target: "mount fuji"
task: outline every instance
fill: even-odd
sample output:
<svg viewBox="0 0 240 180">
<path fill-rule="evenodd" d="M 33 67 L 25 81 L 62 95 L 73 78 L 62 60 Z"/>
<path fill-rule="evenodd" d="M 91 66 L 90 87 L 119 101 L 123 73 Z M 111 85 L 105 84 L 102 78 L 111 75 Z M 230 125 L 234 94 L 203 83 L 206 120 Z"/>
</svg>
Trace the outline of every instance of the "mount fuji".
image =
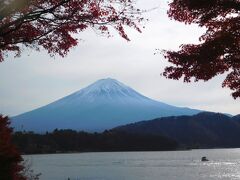
<svg viewBox="0 0 240 180">
<path fill-rule="evenodd" d="M 60 129 L 67 129 L 82 130 L 91 132 L 96 131 L 101 131 L 121 125 L 127 124 L 144 120 L 168 116 L 191 115 L 198 114 L 200 110 L 178 107 L 159 102 L 142 95 L 133 89 L 114 79 L 108 78 L 99 80 L 83 89 L 47 105 L 11 118 L 12 120 L 12 125 L 16 131 L 21 130 L 40 132 L 52 131 L 57 128 Z"/>
</svg>

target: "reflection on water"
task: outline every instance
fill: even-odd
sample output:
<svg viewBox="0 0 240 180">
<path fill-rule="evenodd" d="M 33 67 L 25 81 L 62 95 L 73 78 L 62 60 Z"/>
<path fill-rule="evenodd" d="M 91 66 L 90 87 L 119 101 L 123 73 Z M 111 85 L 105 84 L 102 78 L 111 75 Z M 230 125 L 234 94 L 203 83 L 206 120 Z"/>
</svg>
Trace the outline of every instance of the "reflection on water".
<svg viewBox="0 0 240 180">
<path fill-rule="evenodd" d="M 42 174 L 41 179 L 46 180 L 66 180 L 69 178 L 72 180 L 218 180 L 220 179 L 225 180 L 229 179 L 230 180 L 240 179 L 240 149 L 215 149 L 211 150 L 203 150 L 181 151 L 157 152 L 117 152 L 95 153 L 62 154 L 44 155 L 29 155 L 24 158 L 31 160 L 36 173 L 41 172 Z M 201 156 L 206 156 L 211 161 L 205 162 L 201 162 Z"/>
</svg>

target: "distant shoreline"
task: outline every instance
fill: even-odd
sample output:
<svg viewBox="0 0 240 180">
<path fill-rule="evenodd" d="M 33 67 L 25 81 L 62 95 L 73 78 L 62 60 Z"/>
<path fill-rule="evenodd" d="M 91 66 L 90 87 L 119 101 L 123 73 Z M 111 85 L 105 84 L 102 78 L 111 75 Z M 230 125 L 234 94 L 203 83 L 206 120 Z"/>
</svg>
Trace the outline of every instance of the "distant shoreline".
<svg viewBox="0 0 240 180">
<path fill-rule="evenodd" d="M 49 153 L 33 154 L 22 154 L 23 156 L 40 155 L 55 155 L 60 154 L 58 155 L 63 154 L 75 154 L 92 153 L 113 153 L 130 152 L 168 152 L 177 151 L 175 152 L 180 151 L 178 152 L 184 151 L 201 150 L 218 150 L 235 149 L 240 149 L 240 147 L 236 147 L 232 148 L 229 147 L 225 148 L 207 148 L 191 149 L 185 149 L 169 150 L 165 150 L 159 151 L 161 150 L 157 151 L 159 150 L 154 151 L 148 150 L 150 151 L 88 151 L 76 152 L 78 151 L 72 152 L 63 152 Z"/>
<path fill-rule="evenodd" d="M 160 135 L 133 134 L 124 132 L 120 132 L 111 130 L 100 133 L 95 133 L 79 132 L 72 130 L 56 130 L 52 132 L 44 134 L 36 134 L 32 132 L 17 132 L 13 134 L 13 139 L 14 143 L 18 148 L 22 154 L 46 154 L 69 153 L 98 152 L 108 152 L 147 151 L 171 151 L 176 150 L 180 147 L 176 141 Z"/>
</svg>

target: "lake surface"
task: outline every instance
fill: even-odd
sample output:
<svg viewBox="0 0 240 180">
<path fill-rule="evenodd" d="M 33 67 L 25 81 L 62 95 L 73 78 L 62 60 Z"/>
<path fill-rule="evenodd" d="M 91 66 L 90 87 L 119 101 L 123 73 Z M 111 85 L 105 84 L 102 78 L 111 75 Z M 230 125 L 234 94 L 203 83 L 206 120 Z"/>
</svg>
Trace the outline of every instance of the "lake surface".
<svg viewBox="0 0 240 180">
<path fill-rule="evenodd" d="M 229 180 L 240 180 L 240 149 L 214 149 L 210 150 L 202 150 L 180 151 L 158 152 L 117 152 L 95 153 L 58 154 L 44 155 L 27 155 L 23 157 L 32 163 L 32 167 L 36 173 L 42 172 L 40 180 L 67 180 L 68 176 L 72 180 Z M 205 162 L 201 162 L 201 156 L 206 156 L 211 161 Z"/>
</svg>

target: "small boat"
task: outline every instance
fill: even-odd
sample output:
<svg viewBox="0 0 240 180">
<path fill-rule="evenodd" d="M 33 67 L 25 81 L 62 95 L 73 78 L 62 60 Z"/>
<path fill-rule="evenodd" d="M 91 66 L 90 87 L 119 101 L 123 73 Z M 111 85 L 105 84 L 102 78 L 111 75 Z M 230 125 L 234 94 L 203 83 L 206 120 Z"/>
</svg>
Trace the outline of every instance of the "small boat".
<svg viewBox="0 0 240 180">
<path fill-rule="evenodd" d="M 201 160 L 202 162 L 207 161 L 209 161 L 205 156 L 201 158 Z"/>
</svg>

